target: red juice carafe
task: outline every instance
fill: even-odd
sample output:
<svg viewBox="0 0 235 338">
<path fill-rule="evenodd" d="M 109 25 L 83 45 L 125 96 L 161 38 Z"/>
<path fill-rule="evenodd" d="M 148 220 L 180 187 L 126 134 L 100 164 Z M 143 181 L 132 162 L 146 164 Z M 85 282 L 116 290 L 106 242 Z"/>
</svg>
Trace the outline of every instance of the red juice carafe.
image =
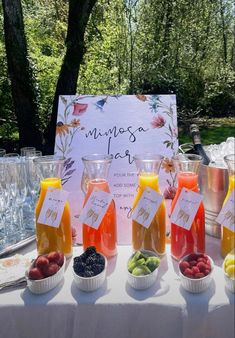
<svg viewBox="0 0 235 338">
<path fill-rule="evenodd" d="M 191 228 L 187 230 L 182 227 L 175 224 L 171 222 L 171 254 L 174 258 L 178 260 L 182 257 L 188 254 L 193 252 L 197 252 L 204 253 L 205 249 L 205 220 L 204 207 L 202 202 L 201 202 L 194 218 Z M 175 206 L 182 189 L 185 188 L 194 192 L 198 192 L 198 172 L 200 164 L 202 160 L 202 156 L 191 154 L 180 154 L 173 157 L 173 162 L 177 172 L 177 176 L 178 186 L 175 197 L 172 203 L 172 207 L 171 212 L 173 212 Z"/>
<path fill-rule="evenodd" d="M 83 244 L 84 250 L 90 246 L 95 246 L 98 252 L 102 253 L 107 257 L 116 255 L 117 251 L 117 240 L 116 217 L 116 210 L 114 200 L 112 200 L 100 224 L 98 230 L 88 225 L 83 224 Z M 109 155 L 91 154 L 93 155 L 84 156 L 82 159 L 85 168 L 82 179 L 82 189 L 85 194 L 85 198 L 84 205 L 86 204 L 90 196 L 94 190 L 99 190 L 110 193 L 109 185 L 107 180 L 108 176 L 108 172 L 113 158 Z"/>
</svg>

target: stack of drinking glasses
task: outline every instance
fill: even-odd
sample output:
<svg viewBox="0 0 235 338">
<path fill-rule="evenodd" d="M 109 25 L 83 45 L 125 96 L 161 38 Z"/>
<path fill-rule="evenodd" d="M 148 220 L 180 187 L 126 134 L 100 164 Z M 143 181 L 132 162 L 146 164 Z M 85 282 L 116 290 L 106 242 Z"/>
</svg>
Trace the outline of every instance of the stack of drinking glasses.
<svg viewBox="0 0 235 338">
<path fill-rule="evenodd" d="M 4 149 L 0 149 L 0 252 L 9 247 L 23 240 L 35 235 L 35 213 L 34 211 L 39 191 L 39 180 L 33 162 L 34 158 L 43 154 L 32 147 L 23 147 L 20 154 L 14 153 L 6 153 Z"/>
</svg>

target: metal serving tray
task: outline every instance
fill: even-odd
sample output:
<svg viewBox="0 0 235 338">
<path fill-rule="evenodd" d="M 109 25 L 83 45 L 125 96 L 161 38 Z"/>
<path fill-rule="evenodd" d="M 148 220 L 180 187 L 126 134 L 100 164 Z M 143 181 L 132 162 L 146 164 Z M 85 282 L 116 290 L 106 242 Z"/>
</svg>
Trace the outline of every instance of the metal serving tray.
<svg viewBox="0 0 235 338">
<path fill-rule="evenodd" d="M 26 246 L 31 243 L 36 239 L 36 235 L 31 235 L 33 236 L 28 237 L 25 239 L 14 244 L 9 246 L 2 250 L 0 250 L 0 257 L 6 256 Z"/>
</svg>

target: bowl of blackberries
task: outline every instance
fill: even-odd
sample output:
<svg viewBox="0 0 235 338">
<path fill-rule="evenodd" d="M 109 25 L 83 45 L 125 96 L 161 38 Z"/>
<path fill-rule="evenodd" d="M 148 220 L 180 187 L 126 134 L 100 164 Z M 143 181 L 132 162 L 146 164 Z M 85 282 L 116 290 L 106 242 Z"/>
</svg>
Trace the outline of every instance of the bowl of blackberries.
<svg viewBox="0 0 235 338">
<path fill-rule="evenodd" d="M 74 280 L 78 288 L 82 290 L 87 292 L 94 291 L 101 287 L 105 280 L 106 276 L 107 263 L 107 259 L 102 254 L 97 252 L 95 246 L 90 246 L 79 256 L 74 257 L 73 264 L 73 272 Z"/>
</svg>

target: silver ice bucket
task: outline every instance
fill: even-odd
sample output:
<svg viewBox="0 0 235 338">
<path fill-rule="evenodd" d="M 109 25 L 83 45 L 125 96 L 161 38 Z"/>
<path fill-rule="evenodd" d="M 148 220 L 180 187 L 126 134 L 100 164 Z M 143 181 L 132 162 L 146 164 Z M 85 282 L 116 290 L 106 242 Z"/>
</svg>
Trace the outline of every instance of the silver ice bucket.
<svg viewBox="0 0 235 338">
<path fill-rule="evenodd" d="M 199 184 L 200 190 L 203 195 L 203 200 L 205 211 L 205 223 L 206 233 L 212 236 L 220 238 L 221 234 L 221 225 L 215 221 L 221 209 L 228 190 L 228 170 L 224 168 L 212 167 L 201 165 L 199 172 Z"/>
</svg>

